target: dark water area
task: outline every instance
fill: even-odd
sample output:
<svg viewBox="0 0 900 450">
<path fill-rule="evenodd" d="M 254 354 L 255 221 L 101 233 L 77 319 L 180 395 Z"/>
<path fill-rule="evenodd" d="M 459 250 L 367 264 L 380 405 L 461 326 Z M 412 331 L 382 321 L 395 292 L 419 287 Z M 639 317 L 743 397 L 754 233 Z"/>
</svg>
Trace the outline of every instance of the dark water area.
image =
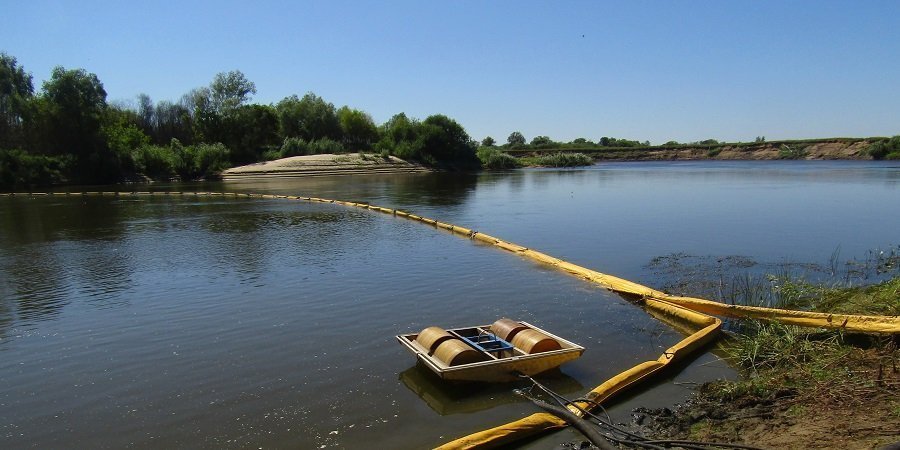
<svg viewBox="0 0 900 450">
<path fill-rule="evenodd" d="M 533 406 L 510 392 L 517 385 L 449 386 L 433 378 L 392 337 L 434 325 L 449 327 L 489 323 L 502 315 L 528 321 L 587 347 L 585 354 L 545 381 L 559 391 L 575 398 L 624 369 L 658 355 L 682 336 L 616 295 L 547 267 L 424 225 L 365 210 L 284 200 L 218 198 L 0 197 L 0 436 L 6 448 L 110 448 L 133 447 L 220 448 L 269 447 L 318 448 L 422 448 L 535 412 Z M 469 227 L 598 270 L 657 287 L 662 281 L 648 265 L 657 256 L 673 254 L 740 256 L 766 262 L 793 261 L 825 262 L 837 247 L 848 257 L 900 243 L 900 167 L 882 162 L 688 162 L 684 163 L 617 163 L 572 170 L 525 170 L 506 173 L 384 175 L 125 187 L 129 190 L 216 190 L 301 195 L 369 202 Z M 610 415 L 622 422 L 634 406 L 662 407 L 687 398 L 693 383 L 736 375 L 716 354 L 706 353 L 646 389 L 611 405 Z M 546 449 L 575 436 L 567 429 L 528 444 Z"/>
</svg>

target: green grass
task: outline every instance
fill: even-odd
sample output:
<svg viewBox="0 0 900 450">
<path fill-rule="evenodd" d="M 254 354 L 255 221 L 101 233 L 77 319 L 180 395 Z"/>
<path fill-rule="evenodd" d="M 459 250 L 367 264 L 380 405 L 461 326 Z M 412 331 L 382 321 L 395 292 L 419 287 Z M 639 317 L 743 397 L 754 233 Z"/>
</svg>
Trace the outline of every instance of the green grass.
<svg viewBox="0 0 900 450">
<path fill-rule="evenodd" d="M 483 147 L 478 148 L 476 154 L 483 168 L 490 170 L 502 170 L 513 169 L 521 166 L 521 162 L 516 158 L 502 151 L 495 147 Z"/>
<path fill-rule="evenodd" d="M 722 344 L 731 360 L 745 375 L 741 380 L 715 383 L 708 393 L 713 398 L 726 402 L 749 398 L 766 398 L 787 390 L 800 406 L 814 404 L 820 401 L 844 402 L 863 404 L 871 399 L 896 395 L 896 383 L 885 381 L 886 377 L 898 378 L 897 370 L 899 354 L 894 337 L 873 335 L 851 335 L 840 331 L 804 328 L 771 322 L 742 321 L 737 332 Z M 824 312 L 876 315 L 897 315 L 900 311 L 900 276 L 874 286 L 847 288 L 832 288 L 814 285 L 800 281 L 784 280 L 771 284 L 776 296 L 782 296 L 786 305 Z"/>
<path fill-rule="evenodd" d="M 527 157 L 521 158 L 522 163 L 528 166 L 549 167 L 570 167 L 587 166 L 592 165 L 594 161 L 591 157 L 581 153 L 565 153 L 559 152 L 554 154 L 532 157 Z"/>
</svg>

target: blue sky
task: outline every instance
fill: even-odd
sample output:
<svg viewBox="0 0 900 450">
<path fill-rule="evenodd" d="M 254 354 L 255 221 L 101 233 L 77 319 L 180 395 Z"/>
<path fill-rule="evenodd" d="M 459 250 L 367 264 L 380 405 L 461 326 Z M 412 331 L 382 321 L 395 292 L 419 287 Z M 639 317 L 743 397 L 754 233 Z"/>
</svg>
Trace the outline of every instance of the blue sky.
<svg viewBox="0 0 900 450">
<path fill-rule="evenodd" d="M 762 134 L 769 139 L 900 134 L 900 2 L 765 1 L 653 2 L 410 1 L 358 2 L 177 1 L 169 2 L 0 0 L 4 18 L 0 33 L 0 50 L 14 56 L 34 76 L 37 89 L 56 64 L 97 73 L 112 100 L 131 100 L 142 91 L 156 100 L 175 100 L 192 88 L 207 85 L 218 72 L 239 69 L 258 86 L 253 102 L 273 103 L 288 95 L 312 91 L 338 106 L 345 104 L 368 111 L 379 124 L 400 111 L 419 118 L 440 112 L 456 119 L 477 139 L 490 135 L 503 142 L 511 131 L 520 131 L 528 138 L 544 134 L 558 140 L 610 136 L 652 141 L 717 139 L 746 141 Z"/>
</svg>

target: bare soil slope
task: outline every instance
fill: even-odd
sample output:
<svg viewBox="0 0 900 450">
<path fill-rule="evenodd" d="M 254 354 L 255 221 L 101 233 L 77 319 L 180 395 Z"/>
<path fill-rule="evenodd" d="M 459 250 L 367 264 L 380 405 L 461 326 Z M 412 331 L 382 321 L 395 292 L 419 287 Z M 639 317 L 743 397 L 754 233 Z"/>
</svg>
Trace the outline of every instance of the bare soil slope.
<svg viewBox="0 0 900 450">
<path fill-rule="evenodd" d="M 393 156 L 383 157 L 379 155 L 359 153 L 347 154 L 324 154 L 292 157 L 231 168 L 222 173 L 223 179 L 235 179 L 277 177 L 342 175 L 381 173 L 398 173 L 421 172 L 428 171 L 425 167 L 402 160 Z"/>
</svg>

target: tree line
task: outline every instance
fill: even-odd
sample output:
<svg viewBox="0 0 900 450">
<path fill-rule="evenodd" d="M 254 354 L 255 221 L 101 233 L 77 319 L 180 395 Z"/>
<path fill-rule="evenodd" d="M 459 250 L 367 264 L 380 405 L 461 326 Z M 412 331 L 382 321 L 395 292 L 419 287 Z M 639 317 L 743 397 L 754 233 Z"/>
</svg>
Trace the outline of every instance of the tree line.
<svg viewBox="0 0 900 450">
<path fill-rule="evenodd" d="M 542 135 L 536 136 L 529 142 L 522 133 L 518 131 L 514 131 L 508 136 L 507 141 L 502 147 L 513 150 L 526 150 L 533 149 L 537 150 L 546 149 L 581 148 L 587 149 L 592 148 L 608 148 L 615 147 L 619 148 L 632 147 L 645 147 L 651 145 L 649 141 L 641 141 L 609 137 L 604 136 L 595 142 L 585 138 L 577 138 L 568 142 L 561 142 L 553 140 L 548 136 Z M 481 145 L 485 147 L 492 147 L 497 145 L 496 140 L 489 136 L 482 140 Z"/>
<path fill-rule="evenodd" d="M 213 177 L 227 167 L 294 155 L 367 151 L 396 156 L 434 166 L 463 168 L 478 167 L 477 144 L 457 121 L 439 113 L 419 120 L 400 113 L 378 126 L 367 112 L 347 106 L 337 107 L 311 92 L 301 96 L 291 95 L 272 105 L 250 103 L 257 87 L 238 70 L 216 74 L 209 85 L 190 90 L 176 101 L 163 100 L 155 102 L 145 94 L 138 95 L 134 106 L 110 103 L 103 85 L 97 76 L 82 69 L 54 68 L 37 93 L 31 75 L 10 55 L 0 52 L 0 188 L 20 188 L 64 182 L 81 183 L 112 183 L 131 180 L 179 178 L 185 180 Z"/>
</svg>

